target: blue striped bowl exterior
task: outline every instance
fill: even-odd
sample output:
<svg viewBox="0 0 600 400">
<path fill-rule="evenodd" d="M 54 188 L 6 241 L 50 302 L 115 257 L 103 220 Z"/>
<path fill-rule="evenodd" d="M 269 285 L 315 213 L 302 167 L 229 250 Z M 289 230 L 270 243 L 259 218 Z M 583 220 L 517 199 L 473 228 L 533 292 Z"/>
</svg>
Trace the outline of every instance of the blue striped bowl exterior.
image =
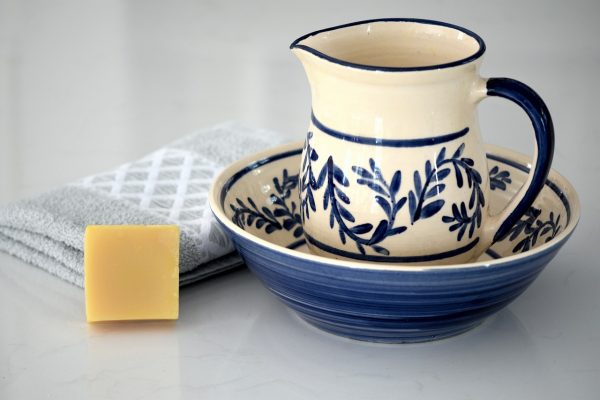
<svg viewBox="0 0 600 400">
<path fill-rule="evenodd" d="M 380 342 L 417 342 L 434 340 L 452 336 L 471 329 L 518 297 L 535 279 L 561 247 L 561 243 L 530 258 L 509 262 L 489 268 L 437 269 L 429 271 L 403 271 L 350 269 L 329 264 L 313 262 L 302 257 L 293 257 L 261 246 L 252 241 L 237 235 L 226 227 L 236 246 L 247 265 L 268 289 L 309 323 L 331 333 L 361 340 Z"/>
</svg>

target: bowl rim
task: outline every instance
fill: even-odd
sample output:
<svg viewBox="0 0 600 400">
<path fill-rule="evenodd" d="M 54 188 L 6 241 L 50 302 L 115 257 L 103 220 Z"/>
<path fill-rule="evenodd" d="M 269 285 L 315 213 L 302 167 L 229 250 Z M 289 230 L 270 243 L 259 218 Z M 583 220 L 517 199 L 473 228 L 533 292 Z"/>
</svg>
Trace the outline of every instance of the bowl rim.
<svg viewBox="0 0 600 400">
<path fill-rule="evenodd" d="M 525 252 L 490 260 L 456 264 L 420 266 L 416 265 L 388 263 L 373 263 L 331 258 L 302 252 L 270 242 L 246 231 L 236 225 L 228 218 L 220 204 L 220 194 L 227 181 L 241 171 L 247 168 L 260 166 L 259 161 L 281 154 L 302 148 L 304 142 L 296 141 L 267 149 L 242 158 L 226 167 L 214 178 L 210 186 L 208 199 L 210 207 L 217 220 L 233 233 L 249 241 L 283 255 L 319 264 L 324 264 L 334 267 L 364 270 L 387 271 L 419 272 L 426 271 L 452 271 L 484 267 L 488 268 L 525 260 L 537 256 L 563 244 L 568 238 L 578 224 L 580 217 L 580 201 L 576 190 L 568 180 L 554 169 L 549 172 L 548 179 L 554 183 L 568 200 L 571 211 L 569 223 L 554 239 L 535 248 Z M 519 152 L 500 146 L 485 143 L 486 154 L 493 154 L 519 163 L 531 169 L 531 158 Z"/>
</svg>

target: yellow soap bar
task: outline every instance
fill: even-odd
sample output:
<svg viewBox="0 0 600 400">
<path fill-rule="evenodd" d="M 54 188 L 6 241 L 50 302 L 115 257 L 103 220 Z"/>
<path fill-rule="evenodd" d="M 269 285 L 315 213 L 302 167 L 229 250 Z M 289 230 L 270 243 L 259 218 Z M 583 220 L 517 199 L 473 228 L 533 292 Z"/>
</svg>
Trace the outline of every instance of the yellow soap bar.
<svg viewBox="0 0 600 400">
<path fill-rule="evenodd" d="M 91 225 L 86 228 L 84 250 L 84 266 L 86 313 L 88 322 L 126 320 L 169 319 L 177 319 L 179 308 L 179 227 L 174 225 Z"/>
</svg>

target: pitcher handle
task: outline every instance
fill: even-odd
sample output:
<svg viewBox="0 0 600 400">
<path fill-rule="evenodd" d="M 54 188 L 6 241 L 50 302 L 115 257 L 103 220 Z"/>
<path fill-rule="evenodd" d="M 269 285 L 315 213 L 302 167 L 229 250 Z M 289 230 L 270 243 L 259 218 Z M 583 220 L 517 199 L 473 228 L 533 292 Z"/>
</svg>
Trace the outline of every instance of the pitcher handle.
<svg viewBox="0 0 600 400">
<path fill-rule="evenodd" d="M 536 146 L 534 160 L 527 180 L 508 205 L 498 214 L 490 217 L 489 225 L 485 228 L 489 232 L 488 238 L 493 234 L 492 244 L 503 239 L 531 206 L 544 185 L 551 166 L 554 149 L 554 129 L 550 113 L 546 105 L 539 95 L 528 86 L 518 81 L 507 78 L 491 78 L 486 81 L 487 96 L 498 96 L 509 100 L 520 106 L 530 118 L 534 129 Z"/>
</svg>

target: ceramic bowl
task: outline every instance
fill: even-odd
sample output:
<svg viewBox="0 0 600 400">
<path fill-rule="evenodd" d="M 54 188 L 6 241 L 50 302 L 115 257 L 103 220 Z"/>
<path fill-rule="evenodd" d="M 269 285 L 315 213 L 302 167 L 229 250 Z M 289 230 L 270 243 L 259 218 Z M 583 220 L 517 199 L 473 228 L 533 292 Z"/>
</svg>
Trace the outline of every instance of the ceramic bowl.
<svg viewBox="0 0 600 400">
<path fill-rule="evenodd" d="M 233 242 L 247 265 L 268 289 L 309 323 L 328 332 L 360 340 L 383 342 L 418 342 L 445 338 L 471 329 L 518 297 L 533 281 L 569 238 L 579 220 L 579 201 L 575 191 L 568 181 L 555 171 L 551 172 L 544 188 L 534 204 L 503 240 L 495 244 L 475 262 L 454 265 L 417 267 L 408 265 L 340 260 L 309 254 L 304 243 L 298 204 L 298 173 L 302 148 L 301 143 L 293 143 L 269 150 L 241 160 L 225 169 L 213 183 L 209 199 L 214 214 Z M 513 151 L 494 146 L 486 146 L 491 190 L 491 213 L 498 212 L 505 206 L 527 179 L 529 167 L 528 158 Z"/>
</svg>

